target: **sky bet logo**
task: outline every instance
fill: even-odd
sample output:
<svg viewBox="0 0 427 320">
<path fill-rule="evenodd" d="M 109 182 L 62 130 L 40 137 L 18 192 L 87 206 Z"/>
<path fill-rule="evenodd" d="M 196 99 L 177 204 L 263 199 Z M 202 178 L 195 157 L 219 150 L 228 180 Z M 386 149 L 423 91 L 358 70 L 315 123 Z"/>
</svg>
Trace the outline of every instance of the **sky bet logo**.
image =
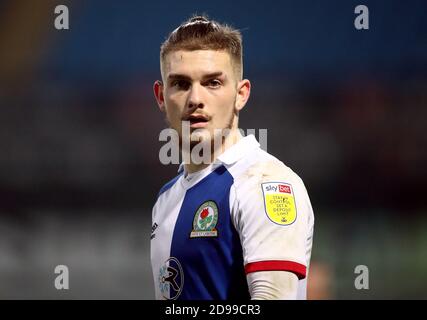
<svg viewBox="0 0 427 320">
<path fill-rule="evenodd" d="M 267 192 L 273 191 L 274 192 L 286 193 L 291 194 L 291 192 L 290 187 L 285 185 L 279 184 L 277 186 L 271 185 L 267 186 L 266 189 Z"/>
</svg>

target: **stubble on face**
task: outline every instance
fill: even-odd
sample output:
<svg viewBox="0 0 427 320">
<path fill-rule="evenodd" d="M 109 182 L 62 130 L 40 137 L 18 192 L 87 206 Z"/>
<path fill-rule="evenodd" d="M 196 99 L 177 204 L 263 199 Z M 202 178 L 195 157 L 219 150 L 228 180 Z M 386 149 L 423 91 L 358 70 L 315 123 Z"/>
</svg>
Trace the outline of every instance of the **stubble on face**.
<svg viewBox="0 0 427 320">
<path fill-rule="evenodd" d="M 224 144 L 226 139 L 230 133 L 233 128 L 234 121 L 237 114 L 234 108 L 237 99 L 236 97 L 233 103 L 233 108 L 230 109 L 229 115 L 227 118 L 225 127 L 221 128 L 214 128 L 212 132 L 208 130 L 204 129 L 197 129 L 189 128 L 190 135 L 184 138 L 189 140 L 190 152 L 191 152 L 195 146 L 201 143 L 203 144 L 205 143 L 210 145 L 211 154 L 214 154 L 215 150 L 217 147 L 218 141 L 220 141 L 220 146 Z M 177 130 L 179 139 L 179 146 L 182 151 L 183 143 L 183 122 L 181 122 L 181 126 L 180 130 Z M 171 127 L 171 121 L 166 117 L 166 121 L 169 127 Z M 189 123 L 187 120 L 187 124 L 189 127 Z"/>
</svg>

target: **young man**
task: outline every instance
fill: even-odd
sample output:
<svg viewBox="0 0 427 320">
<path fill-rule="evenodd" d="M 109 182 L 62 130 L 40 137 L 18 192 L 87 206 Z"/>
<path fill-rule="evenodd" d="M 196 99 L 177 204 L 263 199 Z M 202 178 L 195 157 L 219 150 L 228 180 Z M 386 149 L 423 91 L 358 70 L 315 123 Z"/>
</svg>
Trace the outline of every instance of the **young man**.
<svg viewBox="0 0 427 320">
<path fill-rule="evenodd" d="M 238 118 L 249 97 L 251 85 L 248 79 L 243 79 L 242 44 L 240 32 L 202 16 L 195 16 L 173 31 L 162 46 L 160 55 L 162 81 L 155 81 L 154 92 L 159 108 L 163 112 L 170 127 L 178 132 L 180 147 L 184 158 L 190 159 L 179 167 L 178 175 L 161 189 L 153 209 L 153 223 L 151 239 L 151 260 L 157 299 L 306 299 L 306 282 L 311 254 L 314 218 L 309 198 L 302 180 L 289 168 L 276 158 L 262 150 L 253 135 L 242 137 L 238 128 Z M 201 149 L 205 161 L 195 161 L 192 151 L 199 143 L 209 148 Z M 190 141 L 188 151 L 185 142 Z M 189 130 L 184 130 L 187 123 Z"/>
</svg>

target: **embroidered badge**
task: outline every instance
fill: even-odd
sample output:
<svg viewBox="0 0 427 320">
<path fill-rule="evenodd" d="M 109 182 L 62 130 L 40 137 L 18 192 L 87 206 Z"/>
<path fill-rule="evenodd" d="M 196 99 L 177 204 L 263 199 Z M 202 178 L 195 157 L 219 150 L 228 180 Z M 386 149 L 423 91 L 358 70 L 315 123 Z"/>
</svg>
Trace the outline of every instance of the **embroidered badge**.
<svg viewBox="0 0 427 320">
<path fill-rule="evenodd" d="M 218 220 L 218 207 L 214 201 L 205 201 L 198 209 L 194 217 L 193 222 L 193 229 L 190 234 L 190 238 L 203 237 L 217 237 L 218 231 L 217 233 L 216 227 Z"/>
</svg>

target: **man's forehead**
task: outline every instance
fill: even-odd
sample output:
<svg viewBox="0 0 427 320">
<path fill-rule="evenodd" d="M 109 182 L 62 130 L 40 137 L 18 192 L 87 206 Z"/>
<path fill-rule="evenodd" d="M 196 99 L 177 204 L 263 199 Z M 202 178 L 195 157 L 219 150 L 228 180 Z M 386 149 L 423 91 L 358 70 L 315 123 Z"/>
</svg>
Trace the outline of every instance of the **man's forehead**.
<svg viewBox="0 0 427 320">
<path fill-rule="evenodd" d="M 205 73 L 221 71 L 227 73 L 232 70 L 231 60 L 228 52 L 221 50 L 220 51 L 214 50 L 200 50 L 188 51 L 181 50 L 168 53 L 165 59 L 166 73 L 179 73 L 198 72 Z"/>
</svg>

